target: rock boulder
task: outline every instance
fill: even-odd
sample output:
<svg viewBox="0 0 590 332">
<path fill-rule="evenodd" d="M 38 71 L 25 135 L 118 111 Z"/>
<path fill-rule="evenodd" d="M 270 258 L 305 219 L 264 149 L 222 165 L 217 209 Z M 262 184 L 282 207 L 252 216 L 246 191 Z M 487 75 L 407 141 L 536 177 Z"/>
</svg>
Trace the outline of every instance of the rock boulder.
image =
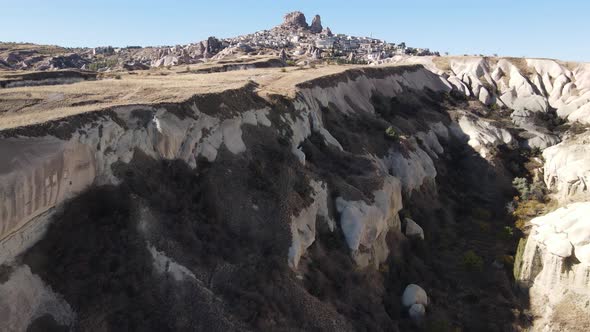
<svg viewBox="0 0 590 332">
<path fill-rule="evenodd" d="M 424 289 L 419 286 L 415 284 L 411 284 L 406 287 L 402 296 L 402 303 L 404 307 L 411 307 L 416 304 L 424 305 L 424 307 L 428 305 L 428 298 L 427 294 Z"/>
<path fill-rule="evenodd" d="M 425 314 L 425 306 L 421 304 L 415 304 L 410 307 L 409 311 L 409 315 L 413 320 L 418 321 L 419 321 L 424 318 Z"/>
<path fill-rule="evenodd" d="M 415 237 L 419 238 L 423 240 L 424 238 L 424 232 L 421 226 L 411 219 L 407 218 L 404 219 L 406 225 L 405 234 L 408 237 Z"/>
</svg>

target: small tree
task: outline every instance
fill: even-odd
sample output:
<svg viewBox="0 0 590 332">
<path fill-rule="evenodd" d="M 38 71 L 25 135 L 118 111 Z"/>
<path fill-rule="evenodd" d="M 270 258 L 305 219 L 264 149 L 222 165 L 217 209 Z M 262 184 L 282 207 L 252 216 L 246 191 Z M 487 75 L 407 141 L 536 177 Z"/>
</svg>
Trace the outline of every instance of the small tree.
<svg viewBox="0 0 590 332">
<path fill-rule="evenodd" d="M 385 134 L 388 138 L 393 139 L 398 139 L 398 135 L 394 128 L 391 126 L 390 126 L 385 130 Z"/>
<path fill-rule="evenodd" d="M 469 271 L 481 271 L 483 268 L 483 259 L 472 250 L 468 250 L 463 256 L 462 263 L 464 268 Z"/>
<path fill-rule="evenodd" d="M 528 182 L 526 178 L 517 177 L 516 179 L 515 177 L 512 183 L 513 186 L 519 193 L 520 198 L 524 200 L 528 200 L 530 198 L 531 192 L 530 185 L 529 187 Z"/>
</svg>

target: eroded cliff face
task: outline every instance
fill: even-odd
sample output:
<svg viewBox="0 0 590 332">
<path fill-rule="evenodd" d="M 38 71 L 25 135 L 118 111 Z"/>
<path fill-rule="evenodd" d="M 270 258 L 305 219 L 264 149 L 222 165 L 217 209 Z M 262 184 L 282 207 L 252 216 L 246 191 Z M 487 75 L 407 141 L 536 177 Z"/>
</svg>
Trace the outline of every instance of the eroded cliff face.
<svg viewBox="0 0 590 332">
<path fill-rule="evenodd" d="M 547 59 L 505 59 L 478 57 L 463 57 L 459 58 L 412 58 L 400 60 L 407 63 L 420 63 L 442 76 L 458 90 L 494 108 L 501 114 L 501 108 L 511 109 L 509 117 L 496 118 L 501 121 L 509 119 L 520 131 L 508 131 L 482 121 L 470 121 L 475 115 L 468 114 L 457 122 L 470 138 L 469 144 L 485 157 L 490 152 L 479 146 L 479 142 L 501 141 L 508 145 L 518 144 L 524 148 L 530 147 L 543 149 L 542 158 L 536 158 L 542 165 L 529 176 L 535 181 L 544 181 L 558 210 L 532 220 L 530 232 L 517 255 L 516 276 L 526 291 L 535 320 L 532 329 L 541 331 L 586 330 L 590 327 L 586 318 L 590 315 L 587 279 L 588 267 L 585 261 L 585 235 L 589 226 L 585 206 L 589 199 L 588 178 L 589 174 L 588 128 L 590 103 L 589 64 L 566 63 Z"/>
<path fill-rule="evenodd" d="M 549 59 L 502 58 L 481 57 L 413 57 L 393 60 L 394 62 L 407 63 L 421 63 L 434 72 L 445 77 L 457 89 L 467 95 L 478 99 L 484 104 L 511 109 L 510 119 L 525 132 L 523 144 L 532 147 L 546 148 L 559 142 L 559 138 L 554 131 L 555 124 L 547 121 L 554 114 L 567 121 L 588 124 L 590 104 L 590 65 L 583 63 L 566 63 Z"/>
<path fill-rule="evenodd" d="M 579 201 L 588 201 L 590 197 L 588 185 L 590 178 L 590 131 L 586 130 L 565 138 L 563 142 L 547 149 L 543 151 L 543 156 L 545 160 L 544 169 L 544 180 L 548 188 L 552 189 L 556 193 L 556 197 L 563 203 Z"/>
<path fill-rule="evenodd" d="M 552 331 L 563 331 L 586 330 L 590 327 L 588 299 L 590 295 L 590 239 L 588 223 L 589 202 L 579 202 L 568 205 L 546 215 L 532 220 L 533 228 L 524 248 L 519 278 L 521 283 L 528 287 L 532 310 L 539 316 L 534 322 L 533 330 Z"/>
<path fill-rule="evenodd" d="M 276 95 L 260 98 L 253 83 L 241 89 L 194 97 L 184 103 L 153 106 L 130 106 L 76 116 L 40 126 L 6 131 L 0 143 L 0 152 L 8 161 L 0 166 L 0 263 L 9 268 L 0 271 L 0 319 L 3 329 L 24 330 L 31 322 L 85 330 L 125 328 L 134 330 L 259 329 L 405 330 L 425 327 L 506 330 L 521 322 L 517 313 L 524 309 L 510 286 L 509 271 L 492 263 L 515 247 L 513 239 L 499 241 L 493 233 L 485 234 L 480 230 L 510 223 L 503 206 L 512 195 L 507 155 L 532 141 L 517 121 L 507 122 L 484 103 L 466 99 L 470 94 L 450 77 L 440 76 L 420 66 L 355 69 L 300 84 L 295 99 Z M 408 284 L 421 284 L 430 295 L 425 319 L 402 305 L 401 295 Z M 472 270 L 461 267 L 464 252 L 479 249 L 484 264 Z M 27 309 L 13 310 L 14 286 L 40 290 L 20 294 Z M 548 132 L 542 139 L 548 146 L 557 142 Z M 424 239 L 410 235 L 419 224 Z M 59 303 L 58 312 L 45 303 Z M 534 97 L 526 105 L 537 104 Z"/>
</svg>

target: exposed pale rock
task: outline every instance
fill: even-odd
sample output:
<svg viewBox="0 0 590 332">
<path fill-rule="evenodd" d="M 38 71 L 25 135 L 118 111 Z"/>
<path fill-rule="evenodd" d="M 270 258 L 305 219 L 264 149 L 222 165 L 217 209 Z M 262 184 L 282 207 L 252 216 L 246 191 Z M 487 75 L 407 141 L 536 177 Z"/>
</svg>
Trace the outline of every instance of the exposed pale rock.
<svg viewBox="0 0 590 332">
<path fill-rule="evenodd" d="M 538 95 L 519 97 L 521 96 L 516 95 L 513 100 L 512 104 L 512 108 L 516 110 L 527 110 L 535 112 L 540 112 L 545 113 L 548 109 L 548 104 L 544 97 Z"/>
<path fill-rule="evenodd" d="M 177 65 L 180 62 L 178 57 L 173 55 L 167 55 L 155 61 L 150 65 L 153 67 L 164 67 Z"/>
<path fill-rule="evenodd" d="M 320 49 L 318 48 L 314 48 L 311 52 L 311 58 L 315 60 L 320 59 L 322 58 L 321 54 L 322 54 Z"/>
<path fill-rule="evenodd" d="M 300 211 L 298 215 L 292 217 L 291 224 L 292 244 L 289 250 L 289 266 L 293 269 L 297 268 L 301 257 L 313 243 L 316 237 L 316 221 L 318 217 L 322 217 L 324 221 L 328 223 L 329 230 L 333 230 L 335 226 L 333 220 L 329 217 L 328 206 L 328 200 L 327 184 L 311 180 L 310 184 L 314 191 L 312 196 L 313 202 L 311 205 Z"/>
<path fill-rule="evenodd" d="M 448 78 L 448 81 L 459 91 L 463 94 L 467 96 L 471 96 L 471 92 L 468 86 L 456 76 L 452 76 Z"/>
<path fill-rule="evenodd" d="M 590 244 L 590 224 L 587 223 L 587 219 L 590 214 L 590 202 L 584 202 L 582 203 L 574 203 L 550 213 L 544 216 L 536 218 L 530 221 L 534 226 L 531 236 L 534 239 L 540 244 L 545 245 L 549 253 L 564 258 L 569 257 L 581 247 Z M 578 257 L 578 261 L 590 266 L 590 262 L 589 257 Z"/>
<path fill-rule="evenodd" d="M 408 311 L 410 318 L 416 321 L 419 321 L 423 319 L 426 313 L 426 310 L 424 305 L 420 304 L 413 304 Z"/>
<path fill-rule="evenodd" d="M 543 120 L 539 117 L 539 113 L 526 110 L 515 110 L 510 116 L 514 124 L 526 131 L 526 137 L 525 147 L 545 149 L 546 148 L 554 145 L 560 142 L 559 136 L 551 133 L 544 125 Z"/>
<path fill-rule="evenodd" d="M 279 54 L 279 58 L 282 60 L 280 61 L 286 62 L 287 60 L 287 55 L 285 51 L 285 49 L 281 49 L 280 53 Z"/>
<path fill-rule="evenodd" d="M 399 180 L 393 177 L 389 176 L 384 179 L 384 184 L 382 189 L 374 192 L 375 201 L 374 205 L 370 205 L 363 201 L 347 201 L 340 197 L 336 198 L 336 208 L 340 216 L 340 225 L 345 237 L 347 244 L 353 253 L 353 257 L 359 265 L 366 266 L 371 263 L 377 265 L 386 259 L 388 254 L 387 244 L 385 242 L 385 235 L 391 228 L 398 232 L 400 228 L 399 218 L 397 214 L 402 207 L 401 184 Z"/>
<path fill-rule="evenodd" d="M 11 259 L 39 239 L 47 225 L 48 215 L 55 207 L 92 184 L 115 184 L 119 182 L 112 173 L 111 165 L 116 162 L 130 162 L 136 149 L 153 158 L 184 160 L 189 166 L 196 167 L 196 160 L 200 156 L 214 162 L 219 149 L 223 144 L 231 153 L 238 154 L 247 150 L 242 138 L 241 126 L 246 123 L 253 125 L 270 126 L 267 109 L 245 111 L 240 115 L 223 121 L 201 113 L 194 107 L 195 117 L 181 119 L 171 112 L 147 106 L 131 106 L 114 109 L 120 122 L 109 119 L 98 120 L 82 132 L 74 133 L 68 141 L 52 137 L 4 139 L 0 141 L 0 153 L 5 159 L 0 165 L 0 250 L 0 263 Z M 136 114 L 147 114 L 138 120 Z"/>
<path fill-rule="evenodd" d="M 343 151 L 343 148 L 336 138 L 334 138 L 328 130 L 324 128 L 319 128 L 318 132 L 324 139 L 325 143 L 331 145 L 335 147 L 341 151 Z"/>
<path fill-rule="evenodd" d="M 350 62 L 354 62 L 355 58 L 355 55 L 352 51 L 351 53 L 349 53 L 347 60 Z"/>
<path fill-rule="evenodd" d="M 444 153 L 444 149 L 440 143 L 437 135 L 434 130 L 431 130 L 427 132 L 420 132 L 416 133 L 415 137 L 419 139 L 421 147 L 425 150 L 432 159 L 437 159 L 440 154 Z"/>
<path fill-rule="evenodd" d="M 567 139 L 561 143 L 543 150 L 543 156 L 545 160 L 544 171 L 544 179 L 547 187 L 556 192 L 559 199 L 563 201 L 574 198 L 586 199 L 590 195 L 588 186 L 590 182 L 590 132 L 587 131 L 572 138 Z"/>
<path fill-rule="evenodd" d="M 160 273 L 166 273 L 170 275 L 177 281 L 181 281 L 189 279 L 196 280 L 195 276 L 189 269 L 184 266 L 179 264 L 170 258 L 163 252 L 157 250 L 153 245 L 149 245 L 148 249 L 152 256 L 155 269 Z"/>
<path fill-rule="evenodd" d="M 456 137 L 467 136 L 468 140 L 468 144 L 484 158 L 488 157 L 490 148 L 502 145 L 506 145 L 510 147 L 515 147 L 517 142 L 510 133 L 510 132 L 505 129 L 501 128 L 493 122 L 470 113 L 463 113 L 458 122 L 459 128 L 453 127 Z"/>
<path fill-rule="evenodd" d="M 69 304 L 64 301 L 62 297 L 52 291 L 50 287 L 45 284 L 42 279 L 35 275 L 30 270 L 26 265 L 15 268 L 10 274 L 7 281 L 0 283 L 0 330 L 5 331 L 26 331 L 30 322 L 36 318 L 48 314 L 59 324 L 65 326 L 70 326 L 74 320 L 75 315 Z"/>
<path fill-rule="evenodd" d="M 495 61 L 481 57 L 452 57 L 447 59 L 449 69 L 436 66 L 430 57 L 407 57 L 394 61 L 409 64 L 418 63 L 422 64 L 437 74 L 445 75 L 450 84 L 467 96 L 473 95 L 485 103 L 487 101 L 519 111 L 547 112 L 550 107 L 557 109 L 558 115 L 573 121 L 590 122 L 590 88 L 590 65 L 581 63 L 570 69 L 565 65 L 554 60 L 538 59 L 515 59 L 501 58 Z M 530 145 L 542 144 L 543 136 L 533 133 L 538 139 L 533 140 Z M 487 86 L 494 86 L 496 91 L 490 91 Z"/>
<path fill-rule="evenodd" d="M 44 213 L 56 205 L 78 193 L 93 182 L 97 172 L 94 160 L 94 148 L 77 142 L 64 141 L 51 137 L 45 138 L 17 138 L 0 140 L 0 153 L 2 160 L 0 167 L 0 243 L 4 241 L 7 236 L 18 230 L 30 221 Z"/>
<path fill-rule="evenodd" d="M 486 105 L 490 105 L 492 102 L 492 98 L 488 91 L 485 87 L 481 87 L 479 91 L 479 93 L 478 97 L 481 102 Z"/>
<path fill-rule="evenodd" d="M 396 152 L 392 152 L 383 159 L 383 168 L 401 180 L 405 192 L 409 193 L 420 188 L 424 183 L 433 183 L 437 173 L 433 160 L 426 151 L 425 151 L 412 139 L 410 143 L 412 145 L 412 149 L 403 154 Z"/>
<path fill-rule="evenodd" d="M 405 218 L 404 221 L 406 225 L 405 234 L 408 237 L 417 237 L 423 240 L 424 240 L 424 232 L 421 226 L 416 223 L 416 222 L 409 218 Z"/>
<path fill-rule="evenodd" d="M 402 296 L 402 305 L 405 307 L 410 307 L 415 304 L 419 304 L 425 307 L 428 305 L 428 298 L 427 294 L 424 289 L 419 286 L 415 284 L 409 284 L 405 289 Z"/>
<path fill-rule="evenodd" d="M 237 154 L 246 151 L 246 147 L 242 139 L 241 121 L 238 119 L 229 119 L 231 120 L 226 120 L 221 124 L 221 128 L 223 135 L 223 140 L 225 145 L 231 153 Z"/>
<path fill-rule="evenodd" d="M 533 330 L 577 330 L 590 324 L 590 308 L 586 305 L 590 299 L 590 225 L 587 220 L 590 213 L 590 202 L 582 202 L 568 205 L 541 217 L 536 218 L 531 221 L 533 226 L 522 255 L 522 265 L 517 267 L 520 273 L 517 278 L 523 285 L 529 288 L 528 293 L 530 297 L 531 309 L 537 318 L 534 322 Z M 560 313 L 560 308 L 568 308 L 568 317 L 577 317 L 573 320 L 563 320 Z"/>
</svg>

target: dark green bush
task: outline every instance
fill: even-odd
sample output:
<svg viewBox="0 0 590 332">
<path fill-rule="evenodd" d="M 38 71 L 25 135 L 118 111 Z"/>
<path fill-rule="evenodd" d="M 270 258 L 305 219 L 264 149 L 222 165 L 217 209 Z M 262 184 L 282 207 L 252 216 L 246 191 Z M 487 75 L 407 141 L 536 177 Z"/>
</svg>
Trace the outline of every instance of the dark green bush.
<svg viewBox="0 0 590 332">
<path fill-rule="evenodd" d="M 468 250 L 470 251 L 465 252 L 462 259 L 462 264 L 465 269 L 469 271 L 481 271 L 483 268 L 483 259 L 472 250 Z"/>
</svg>

